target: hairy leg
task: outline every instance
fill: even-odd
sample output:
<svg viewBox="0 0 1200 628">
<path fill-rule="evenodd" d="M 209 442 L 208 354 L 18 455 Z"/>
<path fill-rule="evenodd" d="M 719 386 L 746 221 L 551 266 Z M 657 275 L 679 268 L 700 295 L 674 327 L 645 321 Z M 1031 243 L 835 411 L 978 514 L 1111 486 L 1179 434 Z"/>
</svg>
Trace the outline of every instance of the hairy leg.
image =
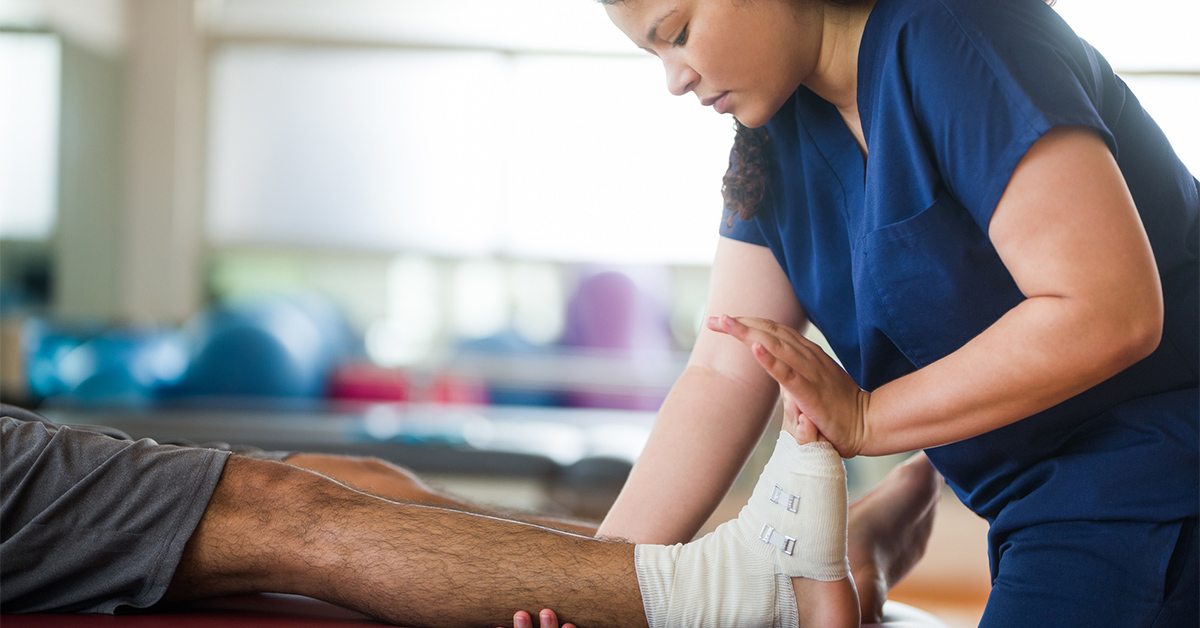
<svg viewBox="0 0 1200 628">
<path fill-rule="evenodd" d="M 425 626 L 500 625 L 511 619 L 513 608 L 556 608 L 564 620 L 586 625 L 646 626 L 646 622 L 633 563 L 634 546 L 553 532 L 536 526 L 431 507 L 391 502 L 361 493 L 322 476 L 284 464 L 235 457 L 231 457 L 202 520 L 190 539 L 165 599 L 178 600 L 251 592 L 295 593 L 323 599 L 387 621 Z"/>
<path fill-rule="evenodd" d="M 284 459 L 285 463 L 322 474 L 359 490 L 390 500 L 417 503 L 436 506 L 450 506 L 441 502 L 450 500 L 435 491 L 414 473 L 402 467 L 377 458 L 315 453 L 296 453 Z"/>
<path fill-rule="evenodd" d="M 510 520 L 519 521 L 594 538 L 598 529 L 596 524 L 526 513 L 497 511 L 483 507 L 433 489 L 410 470 L 377 458 L 348 456 L 332 454 L 298 453 L 288 457 L 283 461 L 288 464 L 319 473 L 351 487 L 388 500 L 407 502 L 478 514 Z"/>
<path fill-rule="evenodd" d="M 888 590 L 902 579 L 923 555 L 940 493 L 941 480 L 924 456 L 920 454 L 895 470 L 873 491 L 851 505 L 849 511 L 849 556 L 853 579 L 825 582 L 800 578 L 792 582 L 803 625 L 854 625 L 847 608 L 860 602 L 862 621 L 880 622 Z M 317 471 L 390 499 L 412 500 L 456 509 L 473 510 L 469 505 L 451 500 L 443 504 L 429 497 L 433 492 L 411 473 L 382 461 L 321 455 L 300 454 L 288 459 L 288 463 Z M 801 444 L 821 439 L 810 423 L 803 421 L 785 405 L 785 427 Z M 591 535 L 595 531 L 585 525 L 573 526 L 535 520 L 535 524 Z"/>
</svg>

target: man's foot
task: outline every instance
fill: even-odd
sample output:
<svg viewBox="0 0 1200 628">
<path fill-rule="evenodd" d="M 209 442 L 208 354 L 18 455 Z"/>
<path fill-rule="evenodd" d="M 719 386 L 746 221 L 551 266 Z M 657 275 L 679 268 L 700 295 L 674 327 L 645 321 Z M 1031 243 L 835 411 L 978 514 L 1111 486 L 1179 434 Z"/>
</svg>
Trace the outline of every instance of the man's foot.
<svg viewBox="0 0 1200 628">
<path fill-rule="evenodd" d="M 770 461 L 766 465 L 750 499 L 737 518 L 720 525 L 713 533 L 686 545 L 664 546 L 638 545 L 635 550 L 635 567 L 648 623 L 651 628 L 682 626 L 826 626 L 837 628 L 857 626 L 859 611 L 847 560 L 847 503 L 844 465 L 833 446 L 816 438 L 801 445 L 793 435 L 781 433 Z"/>
<path fill-rule="evenodd" d="M 800 577 L 791 579 L 796 600 L 800 627 L 818 626 L 824 628 L 855 628 L 860 625 L 859 599 L 852 577 L 827 582 Z M 783 429 L 791 434 L 800 445 L 826 441 L 811 422 L 803 417 L 785 391 L 784 396 L 784 418 Z"/>
<path fill-rule="evenodd" d="M 816 627 L 825 628 L 857 628 L 860 624 L 859 601 L 852 577 L 832 582 L 824 582 L 802 578 L 793 578 L 792 583 L 795 594 L 800 628 Z"/>
<path fill-rule="evenodd" d="M 878 623 L 882 621 L 882 607 L 887 598 L 887 592 L 907 575 L 923 555 L 931 532 L 943 481 L 924 453 L 919 453 L 893 469 L 876 488 L 850 505 L 848 525 L 848 553 L 852 574 L 857 585 L 863 623 Z"/>
</svg>

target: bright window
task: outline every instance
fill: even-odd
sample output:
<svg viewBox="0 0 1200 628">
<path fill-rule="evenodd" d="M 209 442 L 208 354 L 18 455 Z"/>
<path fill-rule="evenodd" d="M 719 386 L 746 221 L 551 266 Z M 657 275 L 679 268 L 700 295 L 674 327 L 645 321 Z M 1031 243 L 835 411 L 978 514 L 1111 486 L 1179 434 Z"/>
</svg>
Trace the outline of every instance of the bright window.
<svg viewBox="0 0 1200 628">
<path fill-rule="evenodd" d="M 48 34 L 22 33 L 0 33 L 0 96 L 0 131 L 0 237 L 12 239 L 46 239 L 56 223 L 61 51 L 58 37 Z"/>
<path fill-rule="evenodd" d="M 732 137 L 731 119 L 697 106 L 694 97 L 672 98 L 664 90 L 661 66 L 650 55 L 510 53 L 380 46 L 292 45 L 225 42 L 213 54 L 210 111 L 208 231 L 215 244 L 281 244 L 472 257 L 507 256 L 524 259 L 576 262 L 704 264 L 711 260 L 720 212 L 719 186 Z M 1085 38 L 1098 48 L 1134 90 L 1193 172 L 1200 172 L 1200 124 L 1193 112 L 1200 99 L 1200 47 L 1195 44 L 1194 25 L 1200 22 L 1200 2 L 1172 0 L 1136 8 L 1117 0 L 1058 0 L 1056 10 Z"/>
<path fill-rule="evenodd" d="M 1161 127 L 1182 160 L 1194 175 L 1200 172 L 1200 121 L 1195 114 L 1200 100 L 1200 43 L 1197 39 L 1197 26 L 1200 22 L 1200 3 L 1195 0 L 1170 0 L 1149 4 L 1133 4 L 1120 0 L 1058 0 L 1053 6 L 1078 35 L 1096 47 L 1134 92 L 1144 107 Z"/>
<path fill-rule="evenodd" d="M 533 259 L 622 263 L 708 263 L 715 246 L 721 206 L 719 187 L 732 139 L 731 120 L 666 94 L 659 65 L 653 58 L 259 46 L 225 45 L 215 57 L 212 70 L 208 229 L 215 243 L 273 243 L 415 251 L 441 255 L 501 255 Z"/>
</svg>

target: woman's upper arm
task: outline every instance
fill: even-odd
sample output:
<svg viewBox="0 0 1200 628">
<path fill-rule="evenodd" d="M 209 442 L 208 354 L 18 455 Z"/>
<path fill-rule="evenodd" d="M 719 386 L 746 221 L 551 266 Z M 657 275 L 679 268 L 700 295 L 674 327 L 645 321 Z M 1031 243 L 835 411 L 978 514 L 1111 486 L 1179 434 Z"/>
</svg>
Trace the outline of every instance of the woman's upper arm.
<svg viewBox="0 0 1200 628">
<path fill-rule="evenodd" d="M 671 544 L 690 540 L 709 517 L 732 484 L 761 437 L 777 398 L 778 387 L 738 340 L 702 328 L 686 370 L 673 387 L 661 409 L 649 439 L 618 498 L 599 530 L 599 536 L 620 538 L 639 543 Z M 707 313 L 766 317 L 798 327 L 804 320 L 790 284 L 769 248 L 726 238 L 721 238 L 713 265 Z"/>
<path fill-rule="evenodd" d="M 1083 127 L 1056 127 L 1034 142 L 1015 169 L 988 224 L 988 235 L 1005 268 L 1025 298 L 952 353 L 872 391 L 861 454 L 875 455 L 950 444 L 1008 426 L 1061 403 L 1110 378 L 1151 353 L 1159 342 L 1163 323 L 1163 296 L 1155 259 L 1138 212 L 1109 148 L 1096 132 Z"/>
<path fill-rule="evenodd" d="M 1132 344 L 1157 344 L 1163 317 L 1161 286 L 1153 253 L 1132 196 L 1107 145 L 1094 130 L 1078 127 L 1058 127 L 1034 143 L 1013 174 L 989 222 L 988 236 L 1023 294 L 1028 298 L 1047 297 L 1070 299 L 1088 307 L 1100 320 L 1093 321 L 1102 333 L 1130 336 Z"/>
</svg>

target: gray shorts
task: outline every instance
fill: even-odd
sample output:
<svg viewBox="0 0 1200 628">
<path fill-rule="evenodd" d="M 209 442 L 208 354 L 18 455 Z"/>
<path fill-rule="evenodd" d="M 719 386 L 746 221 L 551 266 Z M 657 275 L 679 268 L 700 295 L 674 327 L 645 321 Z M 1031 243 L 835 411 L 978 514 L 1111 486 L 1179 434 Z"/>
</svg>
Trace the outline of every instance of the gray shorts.
<svg viewBox="0 0 1200 628">
<path fill-rule="evenodd" d="M 0 609 L 5 613 L 52 612 L 87 612 L 112 613 L 120 609 L 145 608 L 160 600 L 169 585 L 186 544 L 204 512 L 231 452 L 227 445 L 220 448 L 163 445 L 149 439 L 133 440 L 113 429 L 61 426 L 14 406 L 0 405 Z M 280 459 L 290 452 L 236 451 L 267 459 Z"/>
</svg>

